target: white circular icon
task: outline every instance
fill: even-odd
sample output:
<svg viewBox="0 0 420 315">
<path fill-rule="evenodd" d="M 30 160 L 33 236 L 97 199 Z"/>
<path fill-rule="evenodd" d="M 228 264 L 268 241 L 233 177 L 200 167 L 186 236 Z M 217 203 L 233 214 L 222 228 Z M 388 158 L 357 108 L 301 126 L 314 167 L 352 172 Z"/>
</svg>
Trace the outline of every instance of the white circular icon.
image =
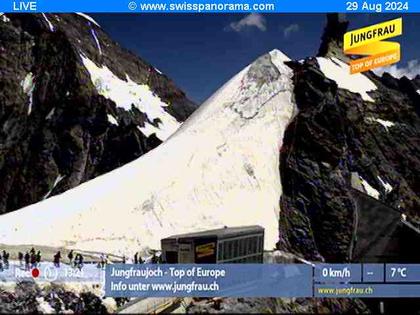
<svg viewBox="0 0 420 315">
<path fill-rule="evenodd" d="M 129 3 L 128 6 L 129 10 L 132 10 L 133 11 L 137 9 L 137 5 L 136 2 L 133 1 Z"/>
<path fill-rule="evenodd" d="M 52 281 L 50 282 L 57 280 L 58 276 L 58 272 L 57 268 L 49 266 L 47 266 L 44 270 L 44 276 L 47 281 Z"/>
</svg>

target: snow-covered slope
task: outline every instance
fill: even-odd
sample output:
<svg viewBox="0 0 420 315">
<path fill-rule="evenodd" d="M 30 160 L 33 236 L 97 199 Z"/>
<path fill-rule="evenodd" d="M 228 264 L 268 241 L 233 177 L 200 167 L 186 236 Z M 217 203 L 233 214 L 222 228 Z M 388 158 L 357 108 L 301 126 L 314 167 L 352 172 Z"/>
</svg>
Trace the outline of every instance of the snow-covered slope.
<svg viewBox="0 0 420 315">
<path fill-rule="evenodd" d="M 279 172 L 279 153 L 285 129 L 297 111 L 293 99 L 292 70 L 283 63 L 289 59 L 279 51 L 275 50 L 261 57 L 234 77 L 220 89 L 191 116 L 174 135 L 156 149 L 123 167 L 92 180 L 60 195 L 0 217 L 0 243 L 11 245 L 33 244 L 48 246 L 65 246 L 79 249 L 128 254 L 145 247 L 159 248 L 161 238 L 174 234 L 219 227 L 258 224 L 264 226 L 266 231 L 265 248 L 273 248 L 278 239 L 279 199 L 282 193 Z"/>
</svg>

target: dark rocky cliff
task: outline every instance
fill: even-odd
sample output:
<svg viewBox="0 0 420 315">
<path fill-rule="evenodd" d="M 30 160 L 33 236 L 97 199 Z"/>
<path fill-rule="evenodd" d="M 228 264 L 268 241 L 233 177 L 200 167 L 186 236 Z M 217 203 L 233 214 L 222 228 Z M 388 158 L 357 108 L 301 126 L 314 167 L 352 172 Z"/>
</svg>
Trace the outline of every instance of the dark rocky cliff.
<svg viewBox="0 0 420 315">
<path fill-rule="evenodd" d="M 100 95 L 91 80 L 80 56 L 86 56 L 100 68 L 106 67 L 121 80 L 126 80 L 126 75 L 137 84 L 147 84 L 152 92 L 169 106 L 164 109 L 179 122 L 183 122 L 196 107 L 172 81 L 149 64 L 111 40 L 95 22 L 77 14 L 15 15 L 8 14 L 0 17 L 0 184 L 0 213 L 9 212 L 69 189 L 79 184 L 127 163 L 156 147 L 163 141 L 154 134 L 146 136 L 138 128 L 148 123 L 157 127 L 162 123 L 158 120 L 150 121 L 145 113 L 133 106 L 129 111 L 118 107 L 113 101 Z M 114 117 L 115 121 L 110 120 L 108 115 Z"/>
<path fill-rule="evenodd" d="M 385 204 L 407 215 L 410 220 L 418 221 L 420 213 L 420 123 L 419 115 L 420 96 L 417 91 L 419 79 L 411 80 L 404 77 L 399 80 L 386 73 L 380 78 L 372 72 L 365 74 L 378 88 L 370 93 L 374 102 L 364 101 L 360 95 L 338 87 L 336 82 L 327 78 L 321 70 L 316 58 L 307 58 L 301 63 L 295 62 L 289 63 L 294 70 L 295 95 L 299 113 L 287 130 L 280 163 L 283 192 L 281 199 L 280 247 L 311 260 L 324 260 L 332 262 L 352 261 L 353 247 L 357 241 L 356 224 L 357 220 L 356 199 L 352 194 L 351 173 L 356 173 L 379 193 L 378 199 Z M 320 51 L 321 56 L 335 56 L 342 60 L 347 58 L 339 53 L 340 42 L 347 27 L 347 23 L 330 16 Z M 391 127 L 385 127 L 381 121 L 393 122 Z"/>
</svg>

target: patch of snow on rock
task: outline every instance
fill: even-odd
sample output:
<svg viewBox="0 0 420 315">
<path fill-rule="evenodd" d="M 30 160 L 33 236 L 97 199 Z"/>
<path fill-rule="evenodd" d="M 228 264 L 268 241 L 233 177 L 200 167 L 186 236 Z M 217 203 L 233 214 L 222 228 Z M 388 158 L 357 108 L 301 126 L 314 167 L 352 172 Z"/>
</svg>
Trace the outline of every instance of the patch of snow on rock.
<svg viewBox="0 0 420 315">
<path fill-rule="evenodd" d="M 163 73 L 159 70 L 160 69 L 154 68 L 157 73 L 161 74 Z"/>
<path fill-rule="evenodd" d="M 54 33 L 55 29 L 53 25 L 44 13 L 42 13 L 42 15 L 47 23 L 49 28 L 52 33 L 53 31 Z"/>
<path fill-rule="evenodd" d="M 146 123 L 144 127 L 138 126 L 137 127 L 137 128 L 141 133 L 147 137 L 149 137 L 153 134 L 157 134 L 156 133 L 157 128 L 151 124 L 147 123 Z"/>
<path fill-rule="evenodd" d="M 151 91 L 148 85 L 140 85 L 130 79 L 127 74 L 125 81 L 117 77 L 108 67 L 104 66 L 98 67 L 95 63 L 85 56 L 81 55 L 82 60 L 90 75 L 91 79 L 99 94 L 115 102 L 117 106 L 128 111 L 134 106 L 147 115 L 150 122 L 157 118 L 162 122 L 157 128 L 145 121 L 147 128 L 153 129 L 159 139 L 165 140 L 176 131 L 181 124 L 163 108 L 169 106 Z"/>
<path fill-rule="evenodd" d="M 58 175 L 58 176 L 54 182 L 53 185 L 50 190 L 43 198 L 44 199 L 48 198 L 57 185 L 66 177 L 62 175 Z"/>
<path fill-rule="evenodd" d="M 378 179 L 381 183 L 385 189 L 386 193 L 388 193 L 392 192 L 393 188 L 391 185 L 383 180 L 382 179 L 379 175 L 378 178 Z"/>
<path fill-rule="evenodd" d="M 2 21 L 6 23 L 11 21 L 10 20 L 5 14 L 0 12 L 0 16 Z"/>
<path fill-rule="evenodd" d="M 107 297 L 102 299 L 102 303 L 106 308 L 109 314 L 115 314 L 117 310 L 117 306 L 116 302 L 114 298 Z"/>
<path fill-rule="evenodd" d="M 388 131 L 389 131 L 388 128 L 396 126 L 394 122 L 384 120 L 377 118 L 376 118 L 371 117 L 367 119 L 370 121 L 376 122 L 380 124 Z"/>
<path fill-rule="evenodd" d="M 21 86 L 23 90 L 23 92 L 29 96 L 28 115 L 30 114 L 32 110 L 33 98 L 33 92 L 35 88 L 34 76 L 31 72 L 27 74 L 23 81 L 21 81 Z"/>
<path fill-rule="evenodd" d="M 378 200 L 379 200 L 380 194 L 377 190 L 370 185 L 366 180 L 361 177 L 360 176 L 361 183 L 364 189 L 368 195 Z"/>
<path fill-rule="evenodd" d="M 109 122 L 114 125 L 118 126 L 119 125 L 118 122 L 115 117 L 109 114 L 107 116 Z"/>
<path fill-rule="evenodd" d="M 38 304 L 37 310 L 42 314 L 55 314 L 56 312 L 57 311 L 53 308 L 51 306 L 43 297 L 37 297 L 36 300 Z"/>
<path fill-rule="evenodd" d="M 350 66 L 336 58 L 330 58 L 318 57 L 317 60 L 321 70 L 327 78 L 336 82 L 339 88 L 348 90 L 354 93 L 358 93 L 362 96 L 363 100 L 373 102 L 375 101 L 369 96 L 367 92 L 372 91 L 377 89 L 376 85 L 369 79 L 364 75 L 359 73 L 357 74 L 350 74 Z"/>
<path fill-rule="evenodd" d="M 101 26 L 92 18 L 92 17 L 88 15 L 83 13 L 77 12 L 76 14 L 84 18 L 93 23 L 99 27 Z"/>
<path fill-rule="evenodd" d="M 55 112 L 55 108 L 53 108 L 48 114 L 46 117 L 46 121 L 47 120 L 51 119 Z"/>
<path fill-rule="evenodd" d="M 102 49 L 98 38 L 96 33 L 94 29 L 92 27 L 91 32 L 91 33 L 94 39 L 98 49 L 99 54 L 102 55 Z"/>
</svg>

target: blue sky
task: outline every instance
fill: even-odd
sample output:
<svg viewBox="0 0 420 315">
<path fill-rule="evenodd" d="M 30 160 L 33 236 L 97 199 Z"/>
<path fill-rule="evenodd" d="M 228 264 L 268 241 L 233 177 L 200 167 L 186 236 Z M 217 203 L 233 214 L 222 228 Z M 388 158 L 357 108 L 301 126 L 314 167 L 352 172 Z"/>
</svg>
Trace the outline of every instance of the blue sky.
<svg viewBox="0 0 420 315">
<path fill-rule="evenodd" d="M 269 14 L 261 15 L 255 14 L 251 16 L 243 14 L 145 14 L 141 15 L 105 14 L 94 14 L 93 16 L 111 37 L 125 47 L 131 50 L 172 78 L 179 87 L 183 89 L 192 100 L 201 103 L 231 77 L 259 56 L 275 48 L 280 49 L 292 58 L 297 59 L 316 54 L 326 19 L 325 14 Z M 404 19 L 404 35 L 397 40 L 402 44 L 403 61 L 398 67 L 406 67 L 408 61 L 420 59 L 418 30 L 420 26 L 420 15 L 406 15 Z M 351 29 L 399 17 L 391 14 L 365 15 L 347 15 Z M 419 63 L 411 62 L 409 71 L 417 71 L 420 67 Z M 392 70 L 407 71 L 395 68 Z"/>
</svg>

